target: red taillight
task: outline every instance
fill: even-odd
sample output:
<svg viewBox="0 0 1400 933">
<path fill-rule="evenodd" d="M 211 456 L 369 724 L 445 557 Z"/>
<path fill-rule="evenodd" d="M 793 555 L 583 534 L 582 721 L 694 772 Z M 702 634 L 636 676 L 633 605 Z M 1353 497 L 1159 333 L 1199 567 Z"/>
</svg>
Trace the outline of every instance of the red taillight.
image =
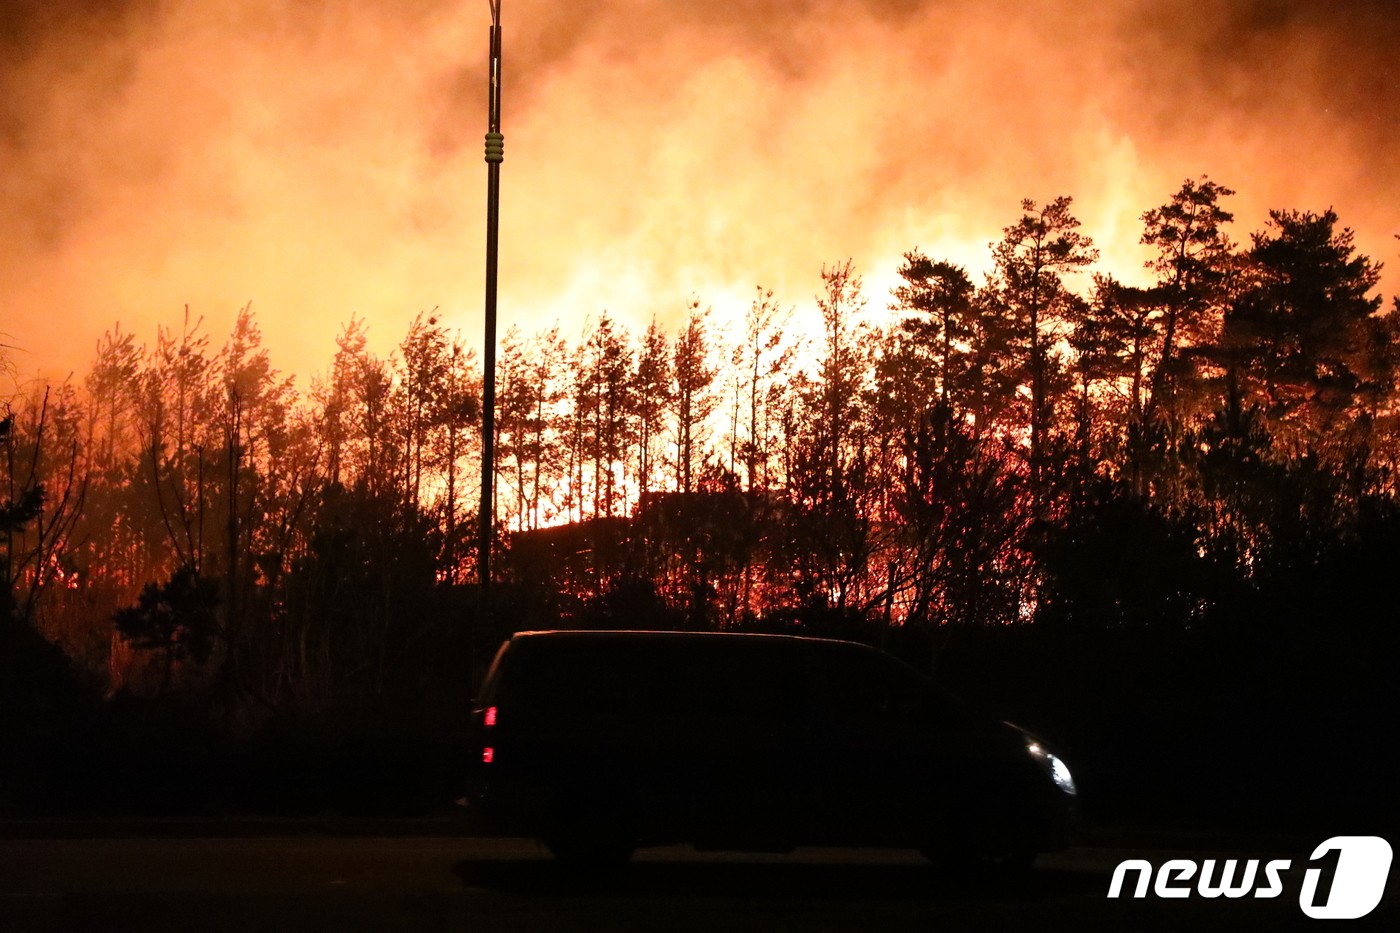
<svg viewBox="0 0 1400 933">
<path fill-rule="evenodd" d="M 482 759 L 483 763 L 492 763 L 494 758 L 494 749 L 491 747 L 485 747 L 482 752 Z"/>
<path fill-rule="evenodd" d="M 497 708 L 493 706 L 494 707 L 487 708 L 484 715 L 484 725 L 487 727 L 492 727 L 496 725 L 497 719 Z"/>
</svg>

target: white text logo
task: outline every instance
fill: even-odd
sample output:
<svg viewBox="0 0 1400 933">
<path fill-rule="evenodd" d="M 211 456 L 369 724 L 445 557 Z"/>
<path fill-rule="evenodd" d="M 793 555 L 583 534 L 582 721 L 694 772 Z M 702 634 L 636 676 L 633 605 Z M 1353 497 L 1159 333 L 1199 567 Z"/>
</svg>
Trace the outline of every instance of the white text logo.
<svg viewBox="0 0 1400 933">
<path fill-rule="evenodd" d="M 1392 850 L 1387 840 L 1373 836 L 1340 836 L 1328 839 L 1313 851 L 1303 878 L 1299 899 L 1300 908 L 1308 917 L 1320 919 L 1355 919 L 1367 915 L 1380 903 L 1392 863 Z M 1206 898 L 1273 898 L 1285 893 L 1282 873 L 1292 868 L 1291 860 L 1209 860 L 1170 859 L 1155 867 L 1147 860 L 1132 859 L 1121 862 L 1115 869 L 1107 897 L 1119 898 L 1131 880 L 1130 897 L 1146 898 L 1149 890 L 1160 898 L 1186 898 L 1194 895 Z"/>
</svg>

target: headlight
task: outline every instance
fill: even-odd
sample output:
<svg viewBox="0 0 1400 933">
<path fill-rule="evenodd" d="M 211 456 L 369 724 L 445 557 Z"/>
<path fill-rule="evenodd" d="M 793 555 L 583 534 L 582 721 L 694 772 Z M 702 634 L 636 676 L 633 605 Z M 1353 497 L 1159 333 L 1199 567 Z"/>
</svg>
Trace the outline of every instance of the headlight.
<svg viewBox="0 0 1400 933">
<path fill-rule="evenodd" d="M 1037 760 L 1045 769 L 1051 779 L 1060 790 L 1072 796 L 1078 793 L 1070 770 L 1063 760 L 1048 750 L 1036 740 L 1028 738 L 1026 747 L 1031 756 Z"/>
</svg>

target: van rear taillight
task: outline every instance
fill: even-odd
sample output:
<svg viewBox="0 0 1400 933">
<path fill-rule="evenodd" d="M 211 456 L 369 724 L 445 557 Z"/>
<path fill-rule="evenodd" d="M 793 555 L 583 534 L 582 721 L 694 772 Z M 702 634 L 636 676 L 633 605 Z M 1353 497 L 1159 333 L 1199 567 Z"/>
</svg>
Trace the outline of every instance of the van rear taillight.
<svg viewBox="0 0 1400 933">
<path fill-rule="evenodd" d="M 488 708 L 487 708 L 484 714 L 484 725 L 487 727 L 492 727 L 496 725 L 497 721 L 497 707 L 493 706 Z"/>
</svg>

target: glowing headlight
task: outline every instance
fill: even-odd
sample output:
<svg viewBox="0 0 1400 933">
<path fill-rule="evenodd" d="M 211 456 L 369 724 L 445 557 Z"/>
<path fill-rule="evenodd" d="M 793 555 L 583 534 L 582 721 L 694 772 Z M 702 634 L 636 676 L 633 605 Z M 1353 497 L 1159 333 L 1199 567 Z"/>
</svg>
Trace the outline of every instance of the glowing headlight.
<svg viewBox="0 0 1400 933">
<path fill-rule="evenodd" d="M 1033 740 L 1027 740 L 1027 750 L 1047 771 L 1052 780 L 1060 790 L 1070 795 L 1076 795 L 1077 791 L 1073 778 L 1069 769 L 1062 759 L 1047 750 L 1039 743 Z"/>
</svg>

